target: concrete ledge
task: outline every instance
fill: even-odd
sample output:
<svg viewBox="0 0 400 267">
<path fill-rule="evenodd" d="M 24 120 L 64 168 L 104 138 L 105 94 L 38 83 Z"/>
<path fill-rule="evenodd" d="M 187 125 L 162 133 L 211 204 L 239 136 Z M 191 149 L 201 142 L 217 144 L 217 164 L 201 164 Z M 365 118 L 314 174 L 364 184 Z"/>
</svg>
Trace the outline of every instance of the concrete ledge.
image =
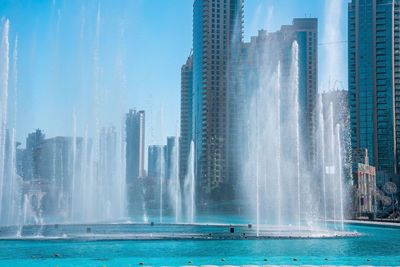
<svg viewBox="0 0 400 267">
<path fill-rule="evenodd" d="M 398 222 L 394 222 L 378 221 L 360 220 L 344 220 L 345 224 L 355 225 L 364 226 L 371 226 L 389 228 L 395 228 L 400 229 L 400 223 Z"/>
</svg>

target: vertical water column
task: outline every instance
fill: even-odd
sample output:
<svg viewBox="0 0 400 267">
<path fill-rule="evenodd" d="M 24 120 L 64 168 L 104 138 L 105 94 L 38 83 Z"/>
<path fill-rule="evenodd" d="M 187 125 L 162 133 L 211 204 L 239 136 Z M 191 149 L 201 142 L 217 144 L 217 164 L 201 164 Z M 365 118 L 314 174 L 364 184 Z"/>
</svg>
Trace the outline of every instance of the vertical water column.
<svg viewBox="0 0 400 267">
<path fill-rule="evenodd" d="M 259 187 L 259 149 L 256 149 L 255 154 L 256 154 L 256 158 L 255 162 L 256 166 L 255 165 L 256 171 L 256 221 L 256 232 L 257 238 L 259 235 L 260 214 Z M 256 113 L 256 122 L 255 120 L 256 125 L 255 126 L 256 136 L 255 140 L 257 145 L 260 142 L 259 137 L 259 113 L 258 109 L 259 107 L 258 103 L 260 87 L 258 87 L 256 93 L 256 107 L 255 105 Z"/>
<path fill-rule="evenodd" d="M 103 207 L 101 206 L 96 198 L 99 188 L 99 179 L 98 174 L 96 169 L 97 161 L 100 160 L 100 117 L 101 103 L 100 80 L 100 44 L 101 22 L 101 7 L 99 2 L 98 6 L 96 20 L 96 24 L 95 47 L 93 53 L 93 68 L 95 107 L 95 132 L 94 141 L 91 147 L 90 160 L 89 166 L 90 170 L 89 181 L 89 186 L 87 189 L 89 194 L 88 198 L 89 202 L 89 208 L 91 211 L 88 221 L 96 221 L 103 213 Z"/>
<path fill-rule="evenodd" d="M 338 173 L 339 185 L 338 183 L 339 189 L 339 193 L 340 211 L 340 221 L 341 229 L 344 230 L 344 217 L 343 198 L 343 178 L 342 159 L 341 139 L 340 131 L 341 129 L 340 124 L 337 124 L 336 127 L 337 147 L 337 157 L 338 165 L 337 163 L 338 169 Z"/>
<path fill-rule="evenodd" d="M 193 223 L 194 223 L 195 213 L 195 180 L 194 161 L 194 143 L 192 139 L 190 149 L 190 166 L 189 170 L 191 178 L 191 211 L 190 222 Z"/>
<path fill-rule="evenodd" d="M 91 164 L 91 160 L 92 155 L 91 150 L 92 144 L 89 139 L 88 134 L 88 127 L 86 126 L 83 140 L 82 149 L 82 156 L 79 181 L 80 186 L 76 188 L 77 195 L 75 196 L 77 203 L 81 203 L 81 207 L 77 211 L 79 217 L 76 219 L 84 222 L 88 221 L 90 217 L 90 198 L 86 200 L 84 195 L 86 191 L 89 188 Z M 90 196 L 88 191 L 86 196 Z"/>
<path fill-rule="evenodd" d="M 16 129 L 16 112 L 17 108 L 16 104 L 17 86 L 17 82 L 18 78 L 17 73 L 17 63 L 18 55 L 17 51 L 18 47 L 18 39 L 16 36 L 12 57 L 12 70 L 11 68 L 12 78 L 11 83 L 7 82 L 7 92 L 2 91 L 0 94 L 0 108 L 1 125 L 1 135 L 5 137 L 4 147 L 0 149 L 3 153 L 4 150 L 1 174 L 3 176 L 2 185 L 0 189 L 0 206 L 2 204 L 0 216 L 0 224 L 13 225 L 17 225 L 21 223 L 20 219 L 22 215 L 21 205 L 22 189 L 22 181 L 17 174 L 16 169 Z M 9 31 L 8 26 L 4 25 L 4 30 Z M 3 54 L 3 48 L 6 48 L 2 42 L 1 50 Z M 10 79 L 10 72 L 6 77 Z M 3 59 L 0 64 L 4 63 Z M 1 66 L 2 68 L 6 66 Z"/>
<path fill-rule="evenodd" d="M 277 70 L 277 111 L 276 109 L 277 117 L 277 148 L 276 152 L 277 166 L 277 199 L 278 207 L 277 205 L 278 213 L 278 225 L 282 225 L 282 210 L 281 197 L 282 199 L 281 190 L 281 69 L 280 71 L 281 65 L 280 67 L 281 64 L 279 60 Z"/>
<path fill-rule="evenodd" d="M 159 195 L 160 208 L 159 212 L 160 222 L 161 224 L 163 221 L 163 190 L 164 190 L 163 186 L 165 175 L 165 153 L 164 148 L 162 145 L 161 147 L 160 170 L 160 191 L 159 189 L 160 197 Z M 163 105 L 161 105 L 160 108 L 160 139 L 161 137 L 160 144 L 164 143 L 163 142 L 163 138 L 164 118 L 164 112 Z"/>
<path fill-rule="evenodd" d="M 126 187 L 127 189 L 126 180 L 126 126 L 125 121 L 126 120 L 122 119 L 120 128 L 119 143 L 119 157 L 120 157 L 118 170 L 119 170 L 119 208 L 120 208 L 119 217 L 124 218 L 126 217 L 127 213 L 127 194 Z"/>
<path fill-rule="evenodd" d="M 4 202 L 7 206 L 7 214 L 5 214 L 5 219 L 8 225 L 14 225 L 18 223 L 20 206 L 20 197 L 22 186 L 17 179 L 16 170 L 16 164 L 15 131 L 12 127 L 7 148 L 8 148 L 7 155 L 8 153 L 7 167 L 7 171 L 5 175 L 6 183 L 5 182 L 7 192 L 5 193 L 6 198 Z"/>
<path fill-rule="evenodd" d="M 159 214 L 159 219 L 161 224 L 163 221 L 163 186 L 165 174 L 165 162 L 164 147 L 161 147 L 160 167 L 160 182 L 159 180 L 160 186 L 160 192 L 159 199 L 160 203 Z"/>
<path fill-rule="evenodd" d="M 188 162 L 187 175 L 186 175 L 184 183 L 184 191 L 183 189 L 184 197 L 184 203 L 186 216 L 189 223 L 194 223 L 195 209 L 195 185 L 194 164 L 194 143 L 195 142 L 191 141 Z"/>
<path fill-rule="evenodd" d="M 10 21 L 6 20 L 3 27 L 3 32 L 0 47 L 0 217 L 3 213 L 3 205 L 4 183 L 5 178 L 6 144 L 6 137 L 7 115 L 8 93 L 9 64 L 9 22 Z M 3 219 L 0 219 L 0 223 L 3 223 Z"/>
<path fill-rule="evenodd" d="M 177 123 L 176 139 L 175 148 L 175 168 L 174 166 L 175 172 L 175 219 L 176 224 L 180 221 L 181 217 L 181 192 L 180 188 L 179 169 L 179 123 Z"/>
<path fill-rule="evenodd" d="M 59 152 L 57 149 L 57 145 L 56 147 L 57 140 L 53 140 L 55 141 L 51 143 L 51 153 L 52 157 L 51 162 L 51 168 L 52 172 L 51 181 L 51 188 L 49 191 L 52 201 L 56 201 L 54 202 L 52 208 L 55 215 L 59 210 L 58 203 L 60 192 L 60 188 L 57 182 L 58 182 L 59 178 L 57 175 L 57 165 L 56 163 L 58 158 L 57 157 Z M 39 221 L 41 221 L 41 216 L 40 214 L 41 212 L 39 208 L 36 210 L 39 212 L 38 217 L 39 217 Z M 39 190 L 43 190 L 41 186 Z"/>
<path fill-rule="evenodd" d="M 14 106 L 13 113 L 14 111 L 13 117 L 14 115 L 13 124 L 13 130 L 11 142 L 12 146 L 12 165 L 13 163 L 12 171 L 13 176 L 12 178 L 14 182 L 13 190 L 12 194 L 13 198 L 12 209 L 15 212 L 9 216 L 13 219 L 15 224 L 19 224 L 21 221 L 22 213 L 22 209 L 21 205 L 22 201 L 22 187 L 23 183 L 22 178 L 17 175 L 16 149 L 16 132 L 17 124 L 16 120 L 17 116 L 17 99 L 18 77 L 18 70 L 17 66 L 18 62 L 18 36 L 16 36 L 14 46 L 13 57 L 14 91 Z"/>
<path fill-rule="evenodd" d="M 291 76 L 290 85 L 293 92 L 295 108 L 294 112 L 295 117 L 296 135 L 296 157 L 297 179 L 297 198 L 298 220 L 297 224 L 299 228 L 301 225 L 301 181 L 300 158 L 300 119 L 299 96 L 299 79 L 298 74 L 299 76 L 298 61 L 298 44 L 295 40 L 292 45 L 292 53 L 291 72 Z"/>
<path fill-rule="evenodd" d="M 74 108 L 72 117 L 73 119 L 73 127 L 72 148 L 72 175 L 71 180 L 72 178 L 71 185 L 71 200 L 70 219 L 73 221 L 75 218 L 75 213 L 77 203 L 76 201 L 77 199 L 75 198 L 76 192 L 76 161 L 77 163 L 76 154 L 77 143 L 76 138 L 76 115 L 75 110 Z"/>
<path fill-rule="evenodd" d="M 326 176 L 325 155 L 325 134 L 324 111 L 322 98 L 322 94 L 320 94 L 319 99 L 319 125 L 320 143 L 321 149 L 320 153 L 321 157 L 322 180 L 323 201 L 324 211 L 324 223 L 326 227 L 327 221 L 327 215 L 326 184 Z"/>
<path fill-rule="evenodd" d="M 335 144 L 334 124 L 333 113 L 333 104 L 334 103 L 330 102 L 330 108 L 329 112 L 330 120 L 330 147 L 331 155 L 330 172 L 329 172 L 331 176 L 331 190 L 333 210 L 333 219 L 336 223 L 337 216 L 336 211 L 336 195 L 335 176 L 336 175 L 335 168 L 336 164 L 335 163 L 335 157 L 336 159 L 335 152 L 336 147 Z"/>
</svg>

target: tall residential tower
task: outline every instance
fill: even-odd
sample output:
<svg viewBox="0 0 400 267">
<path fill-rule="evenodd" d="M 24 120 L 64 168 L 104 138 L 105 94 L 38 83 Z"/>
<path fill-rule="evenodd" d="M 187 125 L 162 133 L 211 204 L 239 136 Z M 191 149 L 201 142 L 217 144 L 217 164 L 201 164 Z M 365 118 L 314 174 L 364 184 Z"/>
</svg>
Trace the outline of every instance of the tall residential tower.
<svg viewBox="0 0 400 267">
<path fill-rule="evenodd" d="M 138 178 L 143 177 L 144 173 L 144 167 L 145 135 L 145 112 L 131 109 L 126 116 L 126 173 L 127 183 L 131 184 Z"/>
<path fill-rule="evenodd" d="M 242 39 L 243 21 L 243 0 L 195 0 L 193 14 L 193 51 L 194 133 L 196 172 L 196 176 L 200 202 L 207 200 L 214 201 L 229 197 L 231 192 L 228 172 L 229 168 L 229 143 L 230 133 L 229 129 L 230 113 L 230 63 L 231 57 L 238 54 L 237 50 Z"/>
<path fill-rule="evenodd" d="M 180 124 L 181 122 L 180 133 L 180 144 L 179 149 L 180 165 L 179 169 L 180 180 L 183 181 L 187 174 L 188 161 L 190 150 L 190 145 L 193 138 L 192 132 L 193 128 L 193 55 L 191 54 L 181 69 L 181 117 Z"/>
<path fill-rule="evenodd" d="M 376 166 L 379 177 L 379 172 L 388 174 L 392 176 L 398 172 L 400 161 L 400 62 L 399 39 L 400 35 L 399 28 L 399 0 L 352 0 L 348 6 L 348 35 L 349 99 L 351 138 L 352 150 L 367 149 L 370 164 Z"/>
</svg>

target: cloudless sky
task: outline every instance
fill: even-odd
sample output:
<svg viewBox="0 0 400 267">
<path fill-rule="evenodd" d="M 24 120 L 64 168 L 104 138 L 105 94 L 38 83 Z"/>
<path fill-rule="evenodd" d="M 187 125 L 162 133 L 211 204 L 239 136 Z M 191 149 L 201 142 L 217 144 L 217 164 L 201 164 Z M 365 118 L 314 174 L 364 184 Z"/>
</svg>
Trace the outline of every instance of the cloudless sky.
<svg viewBox="0 0 400 267">
<path fill-rule="evenodd" d="M 91 134 L 97 128 L 107 125 L 113 125 L 119 128 L 122 123 L 123 114 L 133 107 L 146 110 L 146 144 L 164 144 L 166 135 L 176 135 L 180 109 L 180 69 L 187 59 L 192 47 L 192 0 L 0 0 L 1 33 L 6 19 L 10 20 L 10 50 L 14 49 L 16 36 L 18 36 L 18 62 L 17 131 L 18 140 L 24 142 L 27 134 L 37 128 L 43 129 L 48 137 L 72 135 L 75 127 L 78 135 Z M 347 0 L 245 0 L 244 26 L 245 42 L 260 29 L 275 31 L 283 24 L 291 24 L 293 17 L 319 17 L 319 84 L 320 90 L 325 90 L 337 80 L 343 88 L 347 88 L 347 44 L 342 42 L 347 40 Z"/>
</svg>

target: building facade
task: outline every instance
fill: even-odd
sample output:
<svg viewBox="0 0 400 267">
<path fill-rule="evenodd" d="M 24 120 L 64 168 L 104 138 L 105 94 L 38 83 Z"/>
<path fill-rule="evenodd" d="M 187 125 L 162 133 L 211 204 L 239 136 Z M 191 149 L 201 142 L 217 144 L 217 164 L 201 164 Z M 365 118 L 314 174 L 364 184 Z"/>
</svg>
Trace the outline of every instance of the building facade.
<svg viewBox="0 0 400 267">
<path fill-rule="evenodd" d="M 177 173 L 176 173 L 178 156 L 177 153 L 177 148 L 178 150 L 177 143 L 177 137 L 173 136 L 169 136 L 168 138 L 167 136 L 167 144 L 165 147 L 165 176 L 166 180 L 174 179 L 176 177 Z"/>
<path fill-rule="evenodd" d="M 300 127 L 302 136 L 307 137 L 303 144 L 302 150 L 305 157 L 304 163 L 308 168 L 312 168 L 315 164 L 316 150 L 315 138 L 316 130 L 316 115 L 318 72 L 318 20 L 315 18 L 294 18 L 292 25 L 283 25 L 279 31 L 269 33 L 264 30 L 260 30 L 258 36 L 252 36 L 250 42 L 241 43 L 240 55 L 236 80 L 237 94 L 235 98 L 235 102 L 241 108 L 237 108 L 235 117 L 232 121 L 241 116 L 245 119 L 255 114 L 246 114 L 246 105 L 249 105 L 249 98 L 258 87 L 263 86 L 265 72 L 271 72 L 271 69 L 276 68 L 275 63 L 279 62 L 280 66 L 281 84 L 282 110 L 288 110 L 285 104 L 290 96 L 289 88 L 290 70 L 292 62 L 292 47 L 295 40 L 298 45 L 299 95 Z M 236 121 L 234 129 L 237 133 L 238 139 L 244 135 L 240 131 L 244 122 L 243 118 Z M 287 112 L 281 112 L 281 117 L 284 121 Z M 235 114 L 233 109 L 230 114 Z M 236 140 L 233 145 L 241 140 Z M 237 165 L 241 161 L 237 161 Z"/>
<path fill-rule="evenodd" d="M 162 166 L 165 164 L 162 162 L 163 158 L 162 156 L 163 150 L 163 146 L 157 145 L 152 145 L 148 147 L 148 176 L 157 178 L 161 177 L 162 173 L 161 174 Z"/>
<path fill-rule="evenodd" d="M 318 18 L 294 18 L 292 25 L 285 25 L 281 27 L 281 32 L 285 39 L 289 39 L 296 40 L 298 44 L 298 49 L 299 86 L 299 102 L 301 127 L 301 131 L 304 137 L 307 137 L 307 142 L 304 143 L 303 152 L 306 158 L 304 164 L 309 168 L 313 168 L 315 162 L 316 152 L 316 120 L 316 109 L 318 86 Z"/>
<path fill-rule="evenodd" d="M 243 19 L 243 0 L 195 0 L 193 8 L 193 76 L 194 131 L 193 136 L 195 148 L 196 176 L 200 202 L 214 201 L 230 195 L 222 192 L 229 192 L 229 152 L 230 90 L 230 56 L 235 55 L 242 39 Z"/>
<path fill-rule="evenodd" d="M 37 148 L 39 148 L 41 144 L 45 139 L 45 134 L 39 128 L 35 132 L 29 133 L 26 139 L 26 149 L 19 149 L 17 153 L 17 162 L 20 162 L 17 164 L 18 168 L 17 171 L 20 176 L 25 180 L 35 179 L 39 177 L 38 168 L 37 161 L 38 163 L 38 153 Z"/>
<path fill-rule="evenodd" d="M 400 92 L 399 17 L 399 0 L 352 0 L 348 5 L 348 37 L 349 101 L 351 136 L 351 144 L 353 150 L 367 149 L 370 164 L 376 167 L 378 177 L 380 172 L 384 175 L 388 174 L 393 177 L 398 172 L 400 151 Z"/>
<path fill-rule="evenodd" d="M 181 69 L 181 116 L 180 125 L 181 123 L 180 132 L 180 149 L 179 154 L 180 160 L 179 169 L 180 180 L 183 181 L 187 174 L 188 162 L 189 155 L 190 151 L 190 144 L 193 139 L 192 131 L 193 129 L 193 55 L 191 54 Z"/>
<path fill-rule="evenodd" d="M 126 115 L 126 175 L 127 183 L 131 184 L 138 178 L 142 178 L 144 174 L 144 162 L 145 140 L 145 111 L 130 110 Z"/>
</svg>

